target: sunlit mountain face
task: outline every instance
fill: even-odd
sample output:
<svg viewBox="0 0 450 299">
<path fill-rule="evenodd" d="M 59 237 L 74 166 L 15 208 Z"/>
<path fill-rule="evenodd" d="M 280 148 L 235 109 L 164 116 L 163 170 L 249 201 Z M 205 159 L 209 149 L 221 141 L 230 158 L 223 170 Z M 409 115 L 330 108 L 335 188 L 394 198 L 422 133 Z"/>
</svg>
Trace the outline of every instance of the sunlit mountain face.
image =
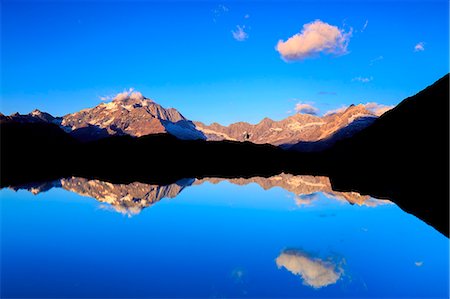
<svg viewBox="0 0 450 299">
<path fill-rule="evenodd" d="M 327 198 L 345 203 L 361 206 L 375 207 L 379 205 L 391 204 L 390 200 L 377 199 L 354 192 L 339 192 L 333 191 L 328 177 L 310 176 L 297 176 L 283 173 L 269 178 L 259 177 L 230 179 L 218 178 L 190 179 L 183 179 L 169 185 L 155 185 L 140 183 L 120 184 L 74 177 L 43 183 L 32 184 L 10 187 L 14 190 L 27 190 L 36 195 L 54 188 L 61 188 L 79 195 L 95 199 L 99 202 L 106 204 L 112 209 L 120 213 L 130 216 L 138 214 L 145 208 L 149 207 L 163 199 L 171 199 L 177 197 L 185 188 L 198 186 L 207 183 L 215 185 L 225 181 L 238 186 L 245 186 L 253 183 L 266 190 L 278 187 L 291 193 L 295 204 L 300 207 L 313 205 L 318 198 L 318 193 L 322 193 Z"/>
</svg>

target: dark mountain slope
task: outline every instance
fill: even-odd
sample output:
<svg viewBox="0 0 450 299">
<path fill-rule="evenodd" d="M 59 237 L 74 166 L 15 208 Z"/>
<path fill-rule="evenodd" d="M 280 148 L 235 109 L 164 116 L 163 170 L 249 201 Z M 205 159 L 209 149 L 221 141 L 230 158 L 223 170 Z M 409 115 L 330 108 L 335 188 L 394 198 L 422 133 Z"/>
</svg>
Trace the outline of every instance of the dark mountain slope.
<svg viewBox="0 0 450 299">
<path fill-rule="evenodd" d="M 300 168 L 301 158 L 295 153 L 288 153 L 272 145 L 258 145 L 247 142 L 188 140 L 181 140 L 169 134 L 154 134 L 141 137 L 116 136 L 85 143 L 79 142 L 56 125 L 45 123 L 19 123 L 10 122 L 1 124 L 1 186 L 11 186 L 36 181 L 56 179 L 60 177 L 73 176 L 89 178 L 101 178 L 118 182 L 131 182 L 135 181 L 165 183 L 170 183 L 186 177 L 200 177 L 211 176 L 232 177 L 271 176 L 295 167 Z"/>
<path fill-rule="evenodd" d="M 428 222 L 448 236 L 449 232 L 448 222 L 449 218 L 449 74 L 417 94 L 402 101 L 398 106 L 384 114 L 370 126 L 356 134 L 351 138 L 337 142 L 333 148 L 326 153 L 330 177 L 334 188 L 341 190 L 347 190 L 351 189 L 369 193 L 375 196 L 390 198 L 405 210 L 414 214 Z"/>
</svg>

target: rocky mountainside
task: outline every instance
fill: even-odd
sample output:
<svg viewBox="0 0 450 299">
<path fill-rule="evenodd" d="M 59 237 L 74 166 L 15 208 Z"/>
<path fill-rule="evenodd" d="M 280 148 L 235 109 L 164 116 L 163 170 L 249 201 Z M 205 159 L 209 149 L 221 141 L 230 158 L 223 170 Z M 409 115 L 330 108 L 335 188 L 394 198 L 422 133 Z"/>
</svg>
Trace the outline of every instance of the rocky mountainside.
<svg viewBox="0 0 450 299">
<path fill-rule="evenodd" d="M 223 126 L 217 123 L 206 125 L 200 122 L 195 122 L 196 128 L 204 133 L 208 140 L 225 140 L 248 141 L 260 144 L 267 143 L 275 145 L 284 145 L 284 147 L 288 147 L 299 142 L 312 142 L 328 138 L 341 129 L 345 128 L 356 120 L 364 119 L 364 122 L 360 122 L 358 130 L 365 128 L 373 122 L 377 116 L 365 108 L 365 105 L 350 105 L 346 110 L 321 117 L 307 114 L 296 114 L 280 121 L 276 121 L 266 118 L 254 125 L 244 122 L 235 123 L 228 126 Z"/>
<path fill-rule="evenodd" d="M 75 113 L 66 115 L 62 119 L 61 125 L 70 129 L 74 132 L 81 129 L 92 128 L 96 128 L 99 135 L 129 135 L 137 137 L 151 134 L 164 133 L 169 133 L 181 139 L 205 139 L 204 135 L 196 129 L 192 122 L 188 120 L 179 112 L 174 108 L 165 109 L 160 105 L 149 99 L 145 98 L 139 93 L 134 92 L 127 96 L 117 97 L 112 101 L 108 103 L 103 103 L 91 109 L 85 109 Z"/>
<path fill-rule="evenodd" d="M 188 120 L 179 112 L 174 108 L 165 109 L 160 105 L 149 99 L 145 98 L 138 92 L 134 92 L 126 94 L 122 94 L 110 102 L 101 104 L 93 108 L 86 109 L 60 117 L 54 117 L 47 113 L 36 110 L 26 115 L 21 115 L 17 113 L 8 116 L 0 115 L 0 122 L 36 123 L 40 122 L 53 123 L 58 125 L 65 131 L 69 133 L 78 140 L 85 141 L 95 140 L 110 136 L 121 135 L 128 135 L 136 137 L 153 134 L 164 133 L 168 133 L 184 140 L 206 139 L 203 133 L 197 130 L 192 122 Z"/>
</svg>

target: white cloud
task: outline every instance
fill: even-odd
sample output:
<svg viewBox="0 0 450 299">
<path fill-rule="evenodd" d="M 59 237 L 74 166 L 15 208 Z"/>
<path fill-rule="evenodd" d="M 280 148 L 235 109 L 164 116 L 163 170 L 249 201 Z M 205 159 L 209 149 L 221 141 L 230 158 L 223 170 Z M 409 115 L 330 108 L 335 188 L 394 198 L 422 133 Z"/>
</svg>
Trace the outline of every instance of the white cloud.
<svg viewBox="0 0 450 299">
<path fill-rule="evenodd" d="M 98 98 L 102 101 L 108 101 L 113 99 L 113 97 L 111 96 L 99 96 Z"/>
<path fill-rule="evenodd" d="M 335 26 L 326 23 L 319 20 L 303 25 L 302 31 L 289 38 L 287 41 L 279 40 L 276 49 L 286 61 L 301 60 L 312 57 L 320 53 L 342 55 L 347 53 L 347 46 L 352 35 L 352 30 L 347 32 Z"/>
<path fill-rule="evenodd" d="M 375 103 L 376 102 L 371 102 L 364 104 L 365 108 L 377 116 L 379 116 L 395 107 L 393 106 L 387 105 Z"/>
<path fill-rule="evenodd" d="M 284 250 L 276 259 L 276 263 L 279 268 L 283 267 L 293 274 L 301 276 L 305 285 L 318 289 L 335 283 L 340 279 L 344 272 L 341 266 L 334 263 L 330 260 L 325 261 L 321 259 L 308 256 L 307 254 L 299 250 Z"/>
<path fill-rule="evenodd" d="M 132 100 L 143 100 L 144 98 L 142 94 L 142 93 L 135 91 L 137 92 L 132 92 L 129 97 Z"/>
<path fill-rule="evenodd" d="M 249 19 L 251 17 L 249 16 L 251 15 L 248 14 L 244 15 L 245 20 L 246 19 Z"/>
<path fill-rule="evenodd" d="M 371 113 L 377 116 L 380 116 L 386 112 L 394 108 L 394 106 L 381 104 L 374 102 L 370 102 L 363 104 L 358 104 L 361 105 Z M 338 108 L 333 110 L 328 111 L 323 115 L 326 116 L 331 115 L 339 113 L 343 113 L 344 111 L 348 109 L 349 106 L 342 106 Z"/>
<path fill-rule="evenodd" d="M 356 77 L 352 79 L 352 81 L 356 81 L 364 83 L 367 83 L 373 80 L 373 77 L 364 77 L 358 76 L 360 77 Z"/>
<path fill-rule="evenodd" d="M 217 7 L 212 10 L 213 14 L 213 21 L 216 22 L 217 22 L 217 19 L 229 11 L 229 8 L 222 4 L 219 4 Z"/>
<path fill-rule="evenodd" d="M 421 267 L 423 264 L 423 262 L 421 261 L 416 261 L 415 264 L 417 267 Z"/>
<path fill-rule="evenodd" d="M 144 97 L 141 92 L 134 91 L 134 88 L 129 88 L 128 90 L 124 90 L 124 91 L 114 96 L 109 96 L 101 97 L 99 98 L 103 101 L 111 100 L 118 101 L 124 101 L 129 99 L 134 100 L 142 100 L 145 98 Z"/>
<path fill-rule="evenodd" d="M 339 108 L 327 111 L 324 115 L 325 116 L 331 115 L 339 113 L 343 113 L 347 108 L 348 110 L 348 106 L 342 106 Z"/>
<path fill-rule="evenodd" d="M 238 41 L 244 41 L 248 38 L 248 34 L 243 30 L 245 30 L 245 26 L 240 27 L 242 26 L 236 25 L 237 29 L 231 31 L 234 39 Z"/>
<path fill-rule="evenodd" d="M 425 50 L 424 46 L 424 42 L 421 42 L 417 43 L 414 47 L 414 51 L 417 52 L 423 51 Z"/>
<path fill-rule="evenodd" d="M 364 32 L 368 25 L 368 20 L 366 20 L 365 23 L 360 31 L 360 32 Z"/>
<path fill-rule="evenodd" d="M 297 113 L 306 114 L 316 115 L 318 113 L 319 109 L 310 104 L 302 102 L 298 102 L 295 106 L 295 110 Z"/>
<path fill-rule="evenodd" d="M 369 64 L 371 66 L 376 62 L 377 62 L 384 59 L 384 57 L 380 55 L 380 56 L 377 57 L 371 60 Z"/>
</svg>

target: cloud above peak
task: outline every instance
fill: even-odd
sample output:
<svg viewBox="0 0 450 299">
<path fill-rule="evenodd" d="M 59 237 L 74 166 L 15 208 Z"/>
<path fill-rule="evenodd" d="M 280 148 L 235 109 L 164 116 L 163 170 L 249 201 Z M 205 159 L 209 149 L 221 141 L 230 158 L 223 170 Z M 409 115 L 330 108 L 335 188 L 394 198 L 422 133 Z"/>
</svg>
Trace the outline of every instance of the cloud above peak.
<svg viewBox="0 0 450 299">
<path fill-rule="evenodd" d="M 319 20 L 303 25 L 301 32 L 294 35 L 285 41 L 279 40 L 277 44 L 276 49 L 284 60 L 291 61 L 302 60 L 316 56 L 321 53 L 338 55 L 342 55 L 348 53 L 347 48 L 350 39 L 352 35 L 352 30 L 346 32 L 342 29 Z"/>
<path fill-rule="evenodd" d="M 298 113 L 304 114 L 317 115 L 317 114 L 319 111 L 319 109 L 308 103 L 305 103 L 300 101 L 300 102 L 297 103 L 295 107 L 295 111 Z"/>
<path fill-rule="evenodd" d="M 358 104 L 361 105 L 367 110 L 371 113 L 376 116 L 380 116 L 386 112 L 394 108 L 394 106 L 381 104 L 374 102 L 368 102 L 364 104 Z M 328 111 L 323 115 L 325 116 L 342 113 L 346 111 L 349 107 L 344 105 L 336 109 Z"/>
<path fill-rule="evenodd" d="M 365 104 L 364 103 L 365 108 L 375 115 L 378 116 L 380 116 L 386 112 L 395 107 L 393 106 L 381 104 L 374 102 L 369 102 Z"/>
<path fill-rule="evenodd" d="M 143 100 L 144 96 L 139 92 L 134 90 L 134 88 L 129 88 L 129 89 L 119 93 L 114 96 L 101 96 L 98 98 L 102 101 L 111 101 L 109 100 L 118 101 L 124 101 L 128 99 L 139 101 L 137 100 Z"/>
</svg>

